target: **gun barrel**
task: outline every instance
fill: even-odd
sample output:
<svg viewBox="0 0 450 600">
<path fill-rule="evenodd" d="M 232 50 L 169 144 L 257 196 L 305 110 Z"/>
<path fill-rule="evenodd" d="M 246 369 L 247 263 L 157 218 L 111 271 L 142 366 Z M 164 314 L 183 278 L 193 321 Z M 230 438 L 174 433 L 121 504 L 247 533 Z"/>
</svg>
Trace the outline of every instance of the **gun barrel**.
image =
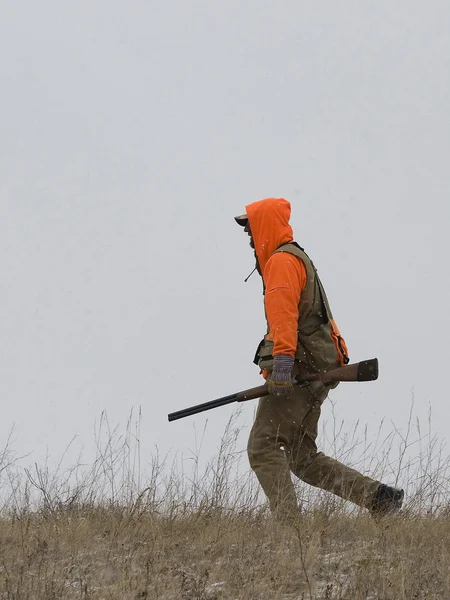
<svg viewBox="0 0 450 600">
<path fill-rule="evenodd" d="M 169 414 L 168 417 L 169 422 L 199 413 L 208 410 L 221 406 L 232 403 L 236 401 L 238 393 L 236 393 L 197 405 L 186 408 Z"/>
</svg>

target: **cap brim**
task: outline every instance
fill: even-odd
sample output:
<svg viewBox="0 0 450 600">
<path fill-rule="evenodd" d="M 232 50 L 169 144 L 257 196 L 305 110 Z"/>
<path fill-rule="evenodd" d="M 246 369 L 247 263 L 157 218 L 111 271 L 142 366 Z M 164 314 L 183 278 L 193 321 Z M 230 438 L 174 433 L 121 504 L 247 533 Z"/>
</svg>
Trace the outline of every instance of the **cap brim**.
<svg viewBox="0 0 450 600">
<path fill-rule="evenodd" d="M 235 220 L 240 226 L 244 226 L 245 227 L 248 223 L 248 218 L 247 214 L 245 214 L 243 215 L 237 216 L 236 215 Z"/>
</svg>

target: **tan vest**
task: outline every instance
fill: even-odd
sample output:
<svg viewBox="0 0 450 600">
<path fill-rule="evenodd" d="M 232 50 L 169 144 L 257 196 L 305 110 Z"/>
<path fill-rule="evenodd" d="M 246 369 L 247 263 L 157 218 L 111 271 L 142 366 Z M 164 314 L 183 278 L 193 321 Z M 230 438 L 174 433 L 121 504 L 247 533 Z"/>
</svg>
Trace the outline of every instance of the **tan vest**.
<svg viewBox="0 0 450 600">
<path fill-rule="evenodd" d="M 289 243 L 279 247 L 275 252 L 287 252 L 301 259 L 305 266 L 307 277 L 306 288 L 302 291 L 299 305 L 298 340 L 295 359 L 304 365 L 308 370 L 317 371 L 349 362 L 346 352 L 345 343 L 341 337 L 334 323 L 333 318 L 326 294 L 315 267 L 308 255 L 300 247 L 293 243 Z M 263 370 L 273 370 L 273 342 L 264 338 L 258 349 L 255 358 L 255 362 Z"/>
</svg>

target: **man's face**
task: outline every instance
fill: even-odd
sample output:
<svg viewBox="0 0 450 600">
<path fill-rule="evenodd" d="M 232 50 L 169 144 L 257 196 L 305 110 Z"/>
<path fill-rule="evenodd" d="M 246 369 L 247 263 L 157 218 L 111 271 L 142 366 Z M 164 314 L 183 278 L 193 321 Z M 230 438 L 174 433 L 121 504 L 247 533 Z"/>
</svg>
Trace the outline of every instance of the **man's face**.
<svg viewBox="0 0 450 600">
<path fill-rule="evenodd" d="M 247 223 L 244 228 L 244 232 L 246 232 L 250 238 L 250 242 L 249 243 L 251 248 L 254 249 L 255 247 L 250 226 L 249 220 L 247 220 Z"/>
</svg>

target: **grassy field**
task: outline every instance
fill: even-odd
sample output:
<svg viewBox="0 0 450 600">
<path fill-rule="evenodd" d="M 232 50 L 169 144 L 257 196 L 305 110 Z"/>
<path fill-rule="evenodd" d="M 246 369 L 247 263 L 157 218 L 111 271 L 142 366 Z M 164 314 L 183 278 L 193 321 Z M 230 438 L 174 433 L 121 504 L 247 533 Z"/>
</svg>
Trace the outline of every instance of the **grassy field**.
<svg viewBox="0 0 450 600">
<path fill-rule="evenodd" d="M 304 507 L 295 527 L 282 526 L 272 520 L 252 475 L 237 467 L 243 455 L 235 449 L 238 433 L 230 422 L 217 455 L 200 473 L 197 464 L 188 475 L 161 463 L 156 457 L 148 467 L 145 486 L 136 479 L 137 456 L 127 436 L 112 434 L 99 449 L 97 460 L 89 469 L 53 472 L 37 465 L 19 474 L 8 451 L 3 452 L 3 489 L 8 485 L 10 492 L 2 514 L 0 532 L 0 598 L 15 600 L 35 599 L 151 600 L 301 600 L 419 600 L 450 599 L 450 524 L 448 498 L 448 463 L 439 444 L 431 436 L 412 436 L 411 426 L 403 433 L 396 431 L 386 444 L 373 448 L 372 459 L 358 451 L 359 461 L 369 465 L 371 472 L 389 469 L 390 484 L 396 477 L 409 492 L 404 512 L 376 523 L 368 514 L 332 496 L 320 493 L 300 483 L 298 491 Z M 345 444 L 335 444 L 335 450 L 351 463 L 352 453 L 346 444 L 362 447 L 354 437 L 344 437 Z M 419 442 L 416 456 L 407 452 Z"/>
<path fill-rule="evenodd" d="M 3 521 L 0 531 L 0 598 L 16 599 L 133 599 L 143 598 L 163 600 L 274 599 L 445 599 L 450 598 L 450 520 L 444 516 L 405 516 L 387 519 L 377 526 L 367 515 L 351 515 L 319 508 L 308 510 L 294 529 L 286 529 L 274 523 L 265 515 L 217 511 L 197 512 L 180 517 L 163 517 L 145 509 L 110 508 L 60 510 L 49 514 L 23 514 Z"/>
</svg>

